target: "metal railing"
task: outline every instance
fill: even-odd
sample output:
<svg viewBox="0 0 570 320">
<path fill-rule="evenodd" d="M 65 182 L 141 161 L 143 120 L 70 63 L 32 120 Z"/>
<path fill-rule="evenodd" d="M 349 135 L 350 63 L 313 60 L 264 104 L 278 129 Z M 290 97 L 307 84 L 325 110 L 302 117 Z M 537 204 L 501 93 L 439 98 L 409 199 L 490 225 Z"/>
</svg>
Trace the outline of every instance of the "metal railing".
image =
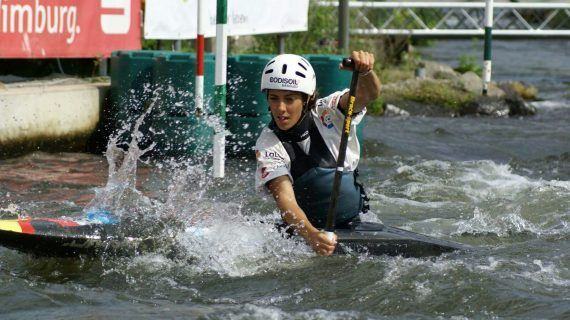
<svg viewBox="0 0 570 320">
<path fill-rule="evenodd" d="M 484 32 L 485 2 L 393 2 L 349 1 L 351 18 L 350 33 L 354 35 L 408 35 L 418 37 L 463 37 L 482 36 Z M 570 3 L 508 3 L 500 2 L 494 4 L 494 17 L 493 36 L 526 38 L 541 37 L 570 37 Z M 318 1 L 317 5 L 325 7 L 338 7 L 338 1 Z"/>
</svg>

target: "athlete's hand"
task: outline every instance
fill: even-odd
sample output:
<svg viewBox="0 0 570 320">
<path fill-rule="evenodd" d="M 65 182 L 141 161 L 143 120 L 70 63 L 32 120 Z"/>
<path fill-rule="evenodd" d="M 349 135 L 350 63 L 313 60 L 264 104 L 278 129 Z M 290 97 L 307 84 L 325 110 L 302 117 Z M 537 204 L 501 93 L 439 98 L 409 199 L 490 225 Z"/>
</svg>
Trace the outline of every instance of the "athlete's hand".
<svg viewBox="0 0 570 320">
<path fill-rule="evenodd" d="M 361 73 L 366 73 L 371 70 L 372 70 L 374 65 L 375 61 L 374 55 L 372 53 L 360 50 L 362 51 L 353 51 L 350 56 L 350 57 L 354 63 L 354 69 L 351 67 L 344 67 L 341 62 L 339 69 L 352 71 L 355 70 L 359 71 Z"/>
<path fill-rule="evenodd" d="M 328 256 L 332 255 L 335 249 L 337 242 L 337 236 L 333 233 L 331 237 L 325 232 L 316 229 L 308 232 L 307 240 L 310 245 L 315 252 L 320 255 L 324 256 Z"/>
</svg>

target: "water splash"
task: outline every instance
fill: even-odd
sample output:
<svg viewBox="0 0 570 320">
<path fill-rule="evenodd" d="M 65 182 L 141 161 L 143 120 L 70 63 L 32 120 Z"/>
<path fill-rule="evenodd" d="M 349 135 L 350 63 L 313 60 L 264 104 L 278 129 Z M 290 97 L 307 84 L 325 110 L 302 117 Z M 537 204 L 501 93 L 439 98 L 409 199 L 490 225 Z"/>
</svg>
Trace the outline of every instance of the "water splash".
<svg viewBox="0 0 570 320">
<path fill-rule="evenodd" d="M 119 139 L 126 131 L 126 129 L 121 130 L 115 135 L 110 138 L 105 155 L 108 163 L 108 179 L 105 187 L 95 189 L 96 194 L 94 198 L 83 210 L 85 214 L 96 211 L 107 211 L 120 218 L 131 213 L 133 208 L 141 215 L 153 210 L 156 207 L 152 200 L 136 189 L 137 169 L 137 164 L 142 156 L 153 149 L 155 145 L 154 143 L 145 149 L 139 149 L 139 143 L 142 138 L 142 134 L 139 129 L 145 119 L 151 112 L 153 108 L 148 108 L 143 115 L 137 119 L 132 130 L 131 138 L 126 151 L 119 147 Z"/>
<path fill-rule="evenodd" d="M 173 242 L 165 251 L 150 254 L 148 258 L 135 257 L 136 263 L 132 267 L 137 268 L 148 262 L 148 272 L 154 273 L 153 265 L 162 265 L 164 269 L 173 268 L 179 260 L 188 263 L 192 272 L 234 277 L 241 277 L 255 274 L 276 268 L 281 268 L 314 256 L 313 252 L 303 243 L 287 239 L 275 229 L 273 221 L 279 219 L 278 214 L 268 217 L 254 211 L 244 210 L 240 198 L 225 202 L 215 195 L 219 194 L 218 183 L 211 178 L 208 166 L 193 159 L 182 160 L 170 159 L 149 165 L 155 168 L 159 190 L 154 186 L 153 194 L 164 194 L 161 200 L 150 197 L 137 189 L 137 170 L 143 156 L 154 149 L 155 143 L 143 149 L 139 146 L 144 138 L 140 128 L 146 117 L 150 116 L 154 103 L 137 119 L 132 129 L 127 126 L 111 138 L 105 153 L 109 167 L 108 180 L 104 187 L 96 189 L 95 198 L 85 207 L 84 212 L 87 217 L 95 212 L 111 212 L 120 221 L 121 231 L 126 235 L 157 237 L 169 237 Z M 127 132 L 131 132 L 130 139 L 125 148 L 121 148 L 120 140 Z M 205 121 L 213 126 L 219 125 L 219 119 L 211 117 Z M 161 181 L 168 182 L 160 189 Z M 248 195 L 243 193 L 242 198 Z"/>
<path fill-rule="evenodd" d="M 276 231 L 272 220 L 276 218 L 257 215 L 247 217 L 240 213 L 240 208 L 225 207 L 217 205 L 219 210 L 213 218 L 208 221 L 201 221 L 187 228 L 185 232 L 179 235 L 179 241 L 185 249 L 185 253 L 194 259 L 193 267 L 200 273 L 214 273 L 221 276 L 238 277 L 250 276 L 256 274 L 293 265 L 298 266 L 298 263 L 315 255 L 304 242 L 298 242 L 285 238 L 283 234 Z"/>
</svg>

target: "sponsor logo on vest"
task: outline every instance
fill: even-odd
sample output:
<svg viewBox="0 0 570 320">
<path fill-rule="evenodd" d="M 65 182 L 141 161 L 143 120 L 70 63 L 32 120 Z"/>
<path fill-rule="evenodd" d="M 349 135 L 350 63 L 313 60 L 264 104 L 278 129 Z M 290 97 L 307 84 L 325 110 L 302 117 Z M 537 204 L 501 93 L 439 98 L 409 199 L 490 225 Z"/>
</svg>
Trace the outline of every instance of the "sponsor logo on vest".
<svg viewBox="0 0 570 320">
<path fill-rule="evenodd" d="M 274 160 L 278 160 L 285 161 L 285 159 L 278 153 L 277 152 L 265 151 L 265 158 L 266 158 Z"/>
<path fill-rule="evenodd" d="M 282 84 L 282 86 L 289 87 L 297 87 L 298 85 L 298 83 L 296 79 L 285 78 L 275 77 L 270 77 L 269 80 L 270 83 L 275 83 Z"/>
<path fill-rule="evenodd" d="M 329 129 L 333 128 L 334 126 L 332 115 L 332 114 L 328 108 L 321 113 L 320 118 L 323 125 L 324 126 Z"/>
</svg>

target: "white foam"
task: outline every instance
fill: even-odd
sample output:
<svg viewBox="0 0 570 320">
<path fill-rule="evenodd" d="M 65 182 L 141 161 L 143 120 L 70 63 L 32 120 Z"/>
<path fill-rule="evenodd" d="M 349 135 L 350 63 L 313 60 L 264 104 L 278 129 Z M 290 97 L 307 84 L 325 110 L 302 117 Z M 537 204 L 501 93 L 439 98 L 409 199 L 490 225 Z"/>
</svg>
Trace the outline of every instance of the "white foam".
<svg viewBox="0 0 570 320">
<path fill-rule="evenodd" d="M 446 206 L 450 206 L 454 205 L 454 202 L 448 201 L 427 201 L 425 202 L 413 200 L 406 198 L 389 197 L 385 195 L 372 192 L 371 194 L 375 200 L 377 200 L 383 203 L 393 204 L 403 206 L 409 206 L 421 208 L 436 209 L 442 208 Z"/>
<path fill-rule="evenodd" d="M 327 319 L 334 320 L 362 319 L 362 314 L 356 311 L 329 311 L 321 309 L 315 309 L 306 311 L 289 313 L 282 310 L 280 308 L 267 306 L 260 306 L 252 304 L 247 304 L 241 307 L 232 307 L 232 310 L 224 315 L 224 318 L 235 320 L 255 319 L 264 320 L 286 320 L 290 319 L 311 320 Z"/>
<path fill-rule="evenodd" d="M 457 182 L 462 188 L 466 195 L 474 201 L 478 202 L 487 200 L 489 197 L 498 198 L 502 197 L 507 198 L 512 198 L 512 195 L 526 190 L 529 188 L 539 186 L 541 182 L 532 181 L 525 177 L 512 173 L 511 167 L 506 164 L 497 164 L 492 161 L 485 160 L 483 161 L 465 162 L 463 168 L 457 178 Z"/>
<path fill-rule="evenodd" d="M 488 257 L 489 265 L 482 265 L 476 266 L 477 269 L 487 271 L 495 271 L 502 263 L 502 261 L 498 260 L 497 260 L 493 257 Z"/>
<path fill-rule="evenodd" d="M 359 215 L 362 222 L 367 222 L 382 223 L 382 221 L 379 216 L 380 215 L 371 210 L 370 209 L 367 213 Z"/>
<path fill-rule="evenodd" d="M 305 294 L 314 291 L 309 288 L 303 288 L 291 294 L 284 295 L 268 296 L 258 299 L 253 302 L 257 305 L 272 305 L 277 303 L 281 303 L 291 301 L 296 304 L 301 303 Z"/>
<path fill-rule="evenodd" d="M 523 218 L 518 213 L 512 213 L 504 214 L 493 217 L 488 213 L 482 212 L 479 208 L 475 208 L 473 218 L 466 221 L 460 221 L 454 224 L 458 229 L 452 234 L 484 234 L 488 233 L 495 234 L 500 237 L 506 237 L 512 234 L 528 232 L 535 234 L 541 234 L 542 232 L 541 228 Z"/>
<path fill-rule="evenodd" d="M 544 109 L 546 110 L 553 109 L 570 108 L 570 101 L 557 101 L 549 100 L 547 101 L 541 101 L 531 102 L 530 104 L 538 109 Z"/>
<path fill-rule="evenodd" d="M 462 217 L 456 217 L 456 230 L 452 234 L 472 233 L 470 234 L 493 233 L 503 237 L 513 233 L 553 234 L 566 233 L 570 231 L 564 222 L 565 218 L 557 211 L 556 198 L 562 203 L 569 200 L 570 181 L 533 179 L 514 173 L 509 164 L 498 164 L 490 160 L 453 162 L 435 160 L 421 162 L 414 165 L 402 165 L 396 170 L 398 174 L 390 180 L 398 180 L 397 183 L 385 184 L 373 193 L 375 199 L 379 199 L 380 203 L 403 208 L 407 211 L 414 210 L 443 210 L 447 212 L 462 211 Z M 544 199 L 552 204 L 550 212 L 540 211 L 540 218 L 536 212 L 535 205 L 536 199 Z M 465 209 L 472 210 L 473 216 L 465 220 L 461 220 L 465 213 Z M 448 222 L 442 221 L 431 221 L 433 230 L 438 230 L 437 225 Z M 390 195 L 380 194 L 384 190 L 390 190 Z M 421 223 L 417 221 L 413 224 Z"/>
<path fill-rule="evenodd" d="M 551 286 L 553 285 L 563 287 L 570 287 L 570 280 L 564 278 L 560 269 L 552 262 L 544 262 L 540 260 L 536 259 L 533 262 L 534 268 L 538 267 L 538 270 L 534 271 L 527 271 L 517 274 L 520 276 L 531 281 L 538 282 L 545 285 Z"/>
<path fill-rule="evenodd" d="M 406 277 L 411 274 L 416 274 L 418 267 L 428 267 L 430 272 L 442 274 L 454 270 L 458 267 L 463 265 L 463 261 L 447 260 L 434 260 L 436 261 L 410 258 L 405 258 L 397 256 L 399 257 L 387 258 L 382 261 L 386 263 L 387 272 L 384 277 L 376 283 L 379 285 L 387 285 L 396 288 L 402 282 L 401 279 Z"/>
<path fill-rule="evenodd" d="M 570 181 L 551 180 L 553 181 L 535 180 L 513 173 L 511 167 L 507 164 L 498 164 L 489 160 L 469 161 L 455 163 L 440 161 L 427 161 L 411 166 L 405 165 L 398 168 L 397 173 L 406 173 L 406 178 L 410 180 L 404 187 L 404 194 L 410 197 L 414 197 L 433 190 L 452 191 L 458 191 L 475 201 L 487 200 L 489 196 L 496 197 L 503 196 L 508 197 L 512 194 L 534 188 L 547 187 L 562 188 L 570 191 Z"/>
<path fill-rule="evenodd" d="M 419 301 L 423 301 L 427 299 L 432 293 L 433 295 L 433 290 L 434 289 L 430 288 L 430 284 L 427 280 L 422 282 L 414 282 L 414 289 L 416 293 L 416 297 Z"/>
</svg>

